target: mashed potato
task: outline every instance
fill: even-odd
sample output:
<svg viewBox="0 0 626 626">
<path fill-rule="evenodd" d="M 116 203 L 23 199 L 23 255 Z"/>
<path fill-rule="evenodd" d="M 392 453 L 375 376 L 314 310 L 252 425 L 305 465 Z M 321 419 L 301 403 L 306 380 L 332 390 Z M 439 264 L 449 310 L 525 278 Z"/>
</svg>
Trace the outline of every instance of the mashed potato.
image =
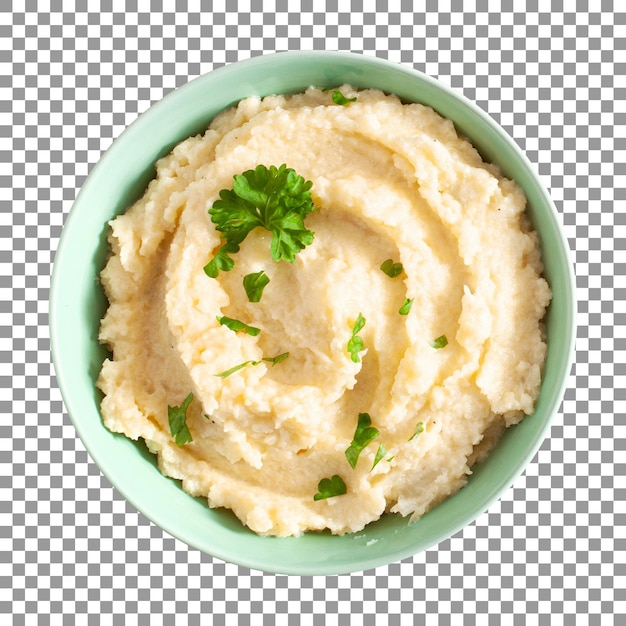
<svg viewBox="0 0 626 626">
<path fill-rule="evenodd" d="M 112 431 L 145 440 L 164 474 L 179 479 L 188 493 L 206 498 L 211 507 L 228 507 L 255 533 L 284 536 L 325 528 L 337 534 L 357 531 L 386 512 L 417 517 L 464 485 L 473 463 L 485 455 L 504 429 L 534 411 L 546 349 L 541 320 L 552 295 L 543 277 L 538 241 L 525 218 L 525 195 L 515 183 L 506 179 L 432 109 L 372 90 L 358 91 L 344 85 L 340 92 L 355 102 L 334 104 L 331 93 L 312 88 L 304 94 L 247 99 L 217 117 L 204 134 L 185 140 L 157 164 L 157 177 L 134 206 L 111 222 L 111 256 L 100 277 L 111 304 L 101 324 L 100 340 L 112 351 L 99 376 L 104 424 Z M 235 268 L 212 279 L 202 270 L 223 243 L 208 212 L 222 189 L 232 189 L 234 176 L 261 164 L 278 166 L 284 163 L 312 183 L 311 194 L 317 210 L 305 219 L 315 238 L 291 263 L 271 259 L 269 231 L 253 230 L 233 256 Z M 361 414 L 367 414 L 378 435 L 363 445 L 354 468 L 346 459 Z M 168 407 L 180 407 L 189 394 L 193 396 L 184 417 L 192 441 L 177 446 L 168 421 Z M 270 279 L 259 302 L 250 302 L 242 285 L 243 276 L 263 270 Z M 218 321 L 223 315 L 260 329 L 256 336 L 234 331 Z M 345 485 L 345 494 L 315 500 L 332 477 Z M 389 259 L 403 270 L 393 278 L 380 268 Z M 354 360 L 347 347 L 354 334 L 363 342 Z M 287 353 L 289 357 L 276 364 L 264 359 Z M 242 363 L 247 364 L 228 376 L 217 376 Z M 359 315 L 366 323 L 354 333 Z"/>
</svg>

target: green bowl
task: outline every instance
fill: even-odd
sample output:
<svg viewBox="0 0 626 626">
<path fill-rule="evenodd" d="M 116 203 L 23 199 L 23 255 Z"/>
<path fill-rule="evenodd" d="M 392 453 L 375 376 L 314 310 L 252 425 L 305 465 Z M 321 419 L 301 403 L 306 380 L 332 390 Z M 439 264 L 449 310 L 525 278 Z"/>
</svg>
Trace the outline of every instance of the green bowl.
<svg viewBox="0 0 626 626">
<path fill-rule="evenodd" d="M 512 139 L 477 106 L 437 81 L 414 70 L 384 60 L 355 54 L 328 52 L 284 52 L 238 62 L 195 79 L 164 98 L 139 117 L 113 144 L 90 174 L 76 200 L 64 228 L 54 263 L 50 308 L 52 352 L 58 380 L 65 404 L 82 442 L 106 477 L 135 507 L 158 526 L 189 545 L 226 561 L 269 572 L 309 575 L 349 573 L 395 562 L 428 548 L 453 535 L 484 512 L 511 484 L 535 455 L 560 404 L 572 361 L 575 309 L 572 267 L 556 210 L 534 169 Z M 548 351 L 543 382 L 535 413 L 508 430 L 486 461 L 478 466 L 465 487 L 414 523 L 397 515 L 387 515 L 355 535 L 333 536 L 327 533 L 311 533 L 295 538 L 259 537 L 247 529 L 228 511 L 210 509 L 204 500 L 184 493 L 179 482 L 162 476 L 145 445 L 111 433 L 103 425 L 99 411 L 100 395 L 94 384 L 106 352 L 97 342 L 99 324 L 107 303 L 97 279 L 107 256 L 107 222 L 139 198 L 155 172 L 153 164 L 182 140 L 204 130 L 216 114 L 245 97 L 304 91 L 308 86 L 329 87 L 345 84 L 394 93 L 405 100 L 427 104 L 455 123 L 459 132 L 468 137 L 486 160 L 497 163 L 507 177 L 514 178 L 524 190 L 529 202 L 528 212 L 541 241 L 546 276 L 554 295 L 546 319 Z"/>
</svg>

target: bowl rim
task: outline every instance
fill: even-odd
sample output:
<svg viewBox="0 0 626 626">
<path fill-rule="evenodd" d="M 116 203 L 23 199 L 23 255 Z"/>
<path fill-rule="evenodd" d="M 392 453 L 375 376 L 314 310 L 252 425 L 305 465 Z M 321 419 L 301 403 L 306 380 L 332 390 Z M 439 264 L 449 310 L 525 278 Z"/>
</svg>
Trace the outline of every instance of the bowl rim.
<svg viewBox="0 0 626 626">
<path fill-rule="evenodd" d="M 444 83 L 416 69 L 382 58 L 356 53 L 325 51 L 279 52 L 257 56 L 225 65 L 193 79 L 169 93 L 142 113 L 115 139 L 90 172 L 75 200 L 66 219 L 55 255 L 51 280 L 49 318 L 52 359 L 58 385 L 70 418 L 84 446 L 100 470 L 113 485 L 134 507 L 162 529 L 193 547 L 228 562 L 262 571 L 290 574 L 342 574 L 366 569 L 395 562 L 427 549 L 452 536 L 464 527 L 473 522 L 501 496 L 524 470 L 541 445 L 557 412 L 568 382 L 568 376 L 573 362 L 575 338 L 575 282 L 569 247 L 555 206 L 539 176 L 525 154 L 508 134 L 497 122 L 470 100 Z M 492 494 L 479 502 L 454 523 L 449 524 L 426 544 L 415 549 L 411 547 L 356 562 L 310 567 L 291 563 L 274 566 L 252 554 L 239 554 L 235 559 L 227 547 L 212 546 L 210 551 L 193 537 L 189 537 L 167 519 L 152 510 L 148 512 L 144 502 L 139 502 L 109 470 L 108 465 L 78 416 L 67 376 L 67 360 L 60 345 L 59 320 L 63 313 L 57 297 L 62 276 L 61 269 L 71 262 L 66 257 L 67 242 L 72 234 L 80 206 L 89 194 L 94 182 L 123 145 L 141 133 L 162 110 L 168 109 L 206 89 L 206 85 L 243 68 L 260 70 L 275 63 L 277 58 L 298 62 L 302 61 L 321 60 L 362 64 L 367 67 L 393 71 L 405 75 L 408 80 L 417 80 L 429 85 L 469 110 L 473 115 L 500 135 L 519 162 L 529 173 L 537 186 L 543 210 L 547 210 L 554 225 L 553 233 L 557 236 L 563 261 L 562 268 L 567 276 L 567 284 L 563 286 L 569 317 L 561 322 L 566 326 L 565 353 L 561 358 L 563 365 L 557 386 L 553 389 L 550 407 L 532 443 L 494 490 Z"/>
</svg>

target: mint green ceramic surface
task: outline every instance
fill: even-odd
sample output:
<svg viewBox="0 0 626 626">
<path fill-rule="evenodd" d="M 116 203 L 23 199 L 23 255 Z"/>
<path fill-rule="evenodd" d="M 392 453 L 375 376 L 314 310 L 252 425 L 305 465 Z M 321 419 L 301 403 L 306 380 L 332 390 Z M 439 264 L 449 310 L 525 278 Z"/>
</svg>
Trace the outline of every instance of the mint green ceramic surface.
<svg viewBox="0 0 626 626">
<path fill-rule="evenodd" d="M 555 208 L 529 162 L 501 128 L 468 100 L 427 76 L 390 62 L 354 54 L 323 52 L 297 52 L 259 57 L 218 69 L 181 87 L 145 112 L 114 143 L 90 174 L 67 219 L 55 259 L 50 306 L 52 348 L 56 372 L 66 407 L 87 450 L 108 479 L 138 509 L 160 527 L 186 543 L 216 557 L 248 567 L 273 572 L 303 574 L 335 574 L 366 569 L 399 560 L 430 547 L 447 538 L 478 517 L 507 489 L 536 453 L 560 404 L 572 360 L 574 329 L 573 277 L 566 244 Z M 358 534 L 338 537 L 319 532 L 295 538 L 261 538 L 248 530 L 229 512 L 209 509 L 204 501 L 185 494 L 177 481 L 163 477 L 144 445 L 110 433 L 102 425 L 95 381 L 106 352 L 98 345 L 97 332 L 106 304 L 97 279 L 107 254 L 107 222 L 139 197 L 154 174 L 154 163 L 180 141 L 205 129 L 214 115 L 247 96 L 301 91 L 309 86 L 330 87 L 345 83 L 392 92 L 404 99 L 427 104 L 454 121 L 459 131 L 470 139 L 486 160 L 498 163 L 505 174 L 520 183 L 529 200 L 529 214 L 540 235 L 546 274 L 554 295 L 547 319 L 548 354 L 541 393 L 534 414 L 508 432 L 486 461 L 476 469 L 467 486 L 413 524 L 398 516 L 385 516 Z"/>
</svg>

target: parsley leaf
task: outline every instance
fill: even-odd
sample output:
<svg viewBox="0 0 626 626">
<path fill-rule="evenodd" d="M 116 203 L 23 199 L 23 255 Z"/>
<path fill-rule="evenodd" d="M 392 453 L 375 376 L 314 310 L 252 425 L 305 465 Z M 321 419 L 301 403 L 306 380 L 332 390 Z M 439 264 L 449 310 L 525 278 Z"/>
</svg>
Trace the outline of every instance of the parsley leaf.
<svg viewBox="0 0 626 626">
<path fill-rule="evenodd" d="M 246 324 L 236 319 L 231 318 L 226 316 L 221 317 L 217 316 L 217 319 L 220 324 L 225 326 L 231 330 L 235 332 L 244 331 L 248 334 L 252 336 L 256 336 L 260 333 L 260 329 Z"/>
<path fill-rule="evenodd" d="M 364 349 L 364 344 L 362 338 L 357 335 L 365 325 L 366 321 L 360 312 L 353 326 L 351 337 L 347 345 L 347 351 L 351 356 L 351 360 L 356 363 L 360 362 L 359 352 Z"/>
<path fill-rule="evenodd" d="M 387 259 L 381 264 L 380 269 L 391 278 L 395 278 L 401 274 L 403 270 L 403 266 L 400 262 L 394 263 L 392 259 Z"/>
<path fill-rule="evenodd" d="M 340 90 L 334 89 L 331 94 L 332 99 L 333 103 L 337 105 L 344 106 L 356 101 L 358 99 L 356 97 L 350 98 L 345 97 Z"/>
<path fill-rule="evenodd" d="M 358 422 L 352 442 L 345 452 L 346 458 L 353 469 L 355 468 L 359 457 L 364 448 L 380 434 L 378 430 L 371 426 L 371 418 L 369 414 L 365 413 L 360 413 L 358 417 Z"/>
<path fill-rule="evenodd" d="M 380 443 L 374 459 L 373 464 L 370 471 L 374 469 L 378 463 L 382 460 L 387 453 L 387 451 L 384 445 Z"/>
<path fill-rule="evenodd" d="M 285 352 L 274 357 L 265 357 L 260 360 L 252 360 L 246 361 L 235 366 L 229 369 L 214 375 L 221 378 L 225 378 L 238 371 L 248 366 L 257 366 L 263 362 L 269 362 L 273 366 L 285 360 L 289 356 L 289 352 Z"/>
<path fill-rule="evenodd" d="M 411 309 L 414 299 L 405 298 L 405 300 L 402 306 L 398 311 L 400 315 L 408 315 Z"/>
<path fill-rule="evenodd" d="M 315 210 L 310 191 L 312 184 L 284 164 L 279 167 L 259 165 L 253 170 L 249 170 L 240 175 L 234 175 L 233 189 L 224 189 L 219 192 L 220 199 L 215 201 L 208 212 L 225 242 L 219 249 L 214 257 L 203 269 L 208 276 L 215 278 L 220 271 L 230 271 L 234 265 L 234 260 L 228 256 L 239 251 L 240 245 L 249 233 L 256 227 L 264 228 L 273 233 L 271 245 L 272 258 L 276 261 L 283 259 L 293 263 L 296 253 L 312 243 L 315 234 L 304 226 L 304 218 Z"/>
<path fill-rule="evenodd" d="M 193 394 L 191 392 L 182 403 L 180 407 L 172 407 L 168 405 L 168 418 L 171 434 L 178 446 L 181 446 L 192 441 L 192 436 L 186 424 L 186 412 L 193 398 Z"/>
<path fill-rule="evenodd" d="M 273 366 L 283 361 L 289 356 L 289 352 L 285 352 L 274 357 L 266 357 L 261 360 L 272 364 L 272 366 Z M 258 362 L 254 362 L 254 366 L 258 364 Z"/>
<path fill-rule="evenodd" d="M 224 244 L 220 248 L 213 259 L 206 265 L 204 266 L 204 270 L 207 275 L 212 278 L 216 278 L 220 271 L 229 271 L 233 269 L 234 265 L 234 261 L 228 254 L 233 254 L 239 251 L 239 244 L 232 241 Z"/>
<path fill-rule="evenodd" d="M 269 284 L 270 280 L 263 270 L 258 272 L 247 274 L 243 279 L 243 285 L 248 297 L 249 302 L 260 302 L 264 288 Z"/>
<path fill-rule="evenodd" d="M 318 485 L 318 492 L 312 498 L 317 501 L 345 494 L 347 493 L 347 488 L 343 479 L 338 475 L 334 475 L 330 478 L 323 478 Z"/>
<path fill-rule="evenodd" d="M 431 342 L 431 346 L 436 349 L 440 349 L 448 345 L 448 341 L 446 336 L 442 335 Z"/>
<path fill-rule="evenodd" d="M 413 434 L 409 439 L 408 441 L 411 441 L 417 438 L 423 431 L 424 433 L 424 425 L 421 421 L 417 423 L 415 430 Z"/>
<path fill-rule="evenodd" d="M 260 361 L 254 361 L 250 360 L 239 364 L 215 375 L 216 376 L 221 378 L 225 378 L 242 369 L 249 365 L 258 365 Z"/>
</svg>

